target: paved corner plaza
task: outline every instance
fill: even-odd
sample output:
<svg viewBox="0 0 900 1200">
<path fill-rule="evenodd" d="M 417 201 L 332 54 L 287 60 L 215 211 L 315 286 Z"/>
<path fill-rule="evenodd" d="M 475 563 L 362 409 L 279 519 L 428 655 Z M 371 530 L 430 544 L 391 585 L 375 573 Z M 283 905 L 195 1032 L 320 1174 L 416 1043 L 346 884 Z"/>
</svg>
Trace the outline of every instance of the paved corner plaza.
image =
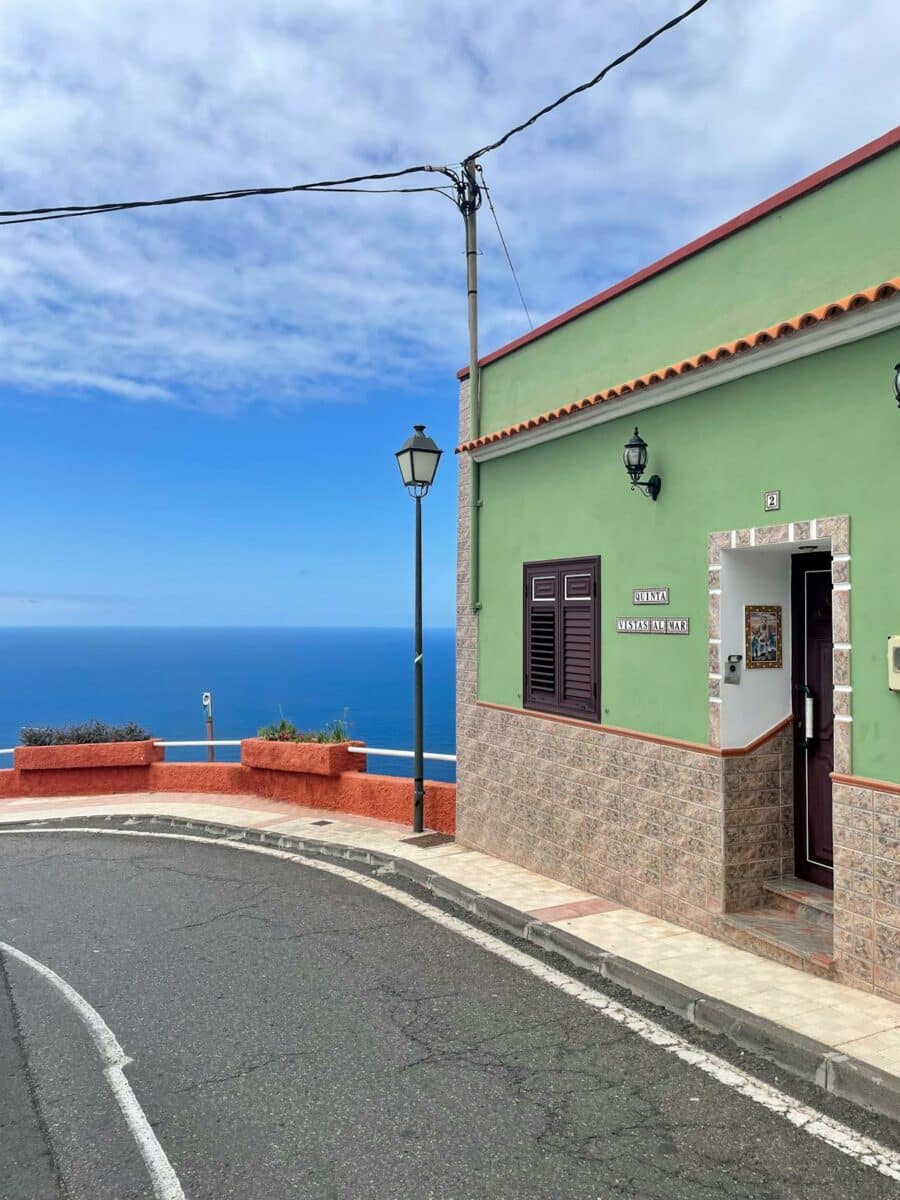
<svg viewBox="0 0 900 1200">
<path fill-rule="evenodd" d="M 803 1198 L 829 1194 L 893 1198 L 900 1183 L 900 1127 L 890 1116 L 856 1104 L 816 1082 L 810 1053 L 837 1067 L 846 1059 L 881 1083 L 881 1109 L 899 1101 L 886 1065 L 900 1057 L 900 1030 L 887 1024 L 896 1006 L 827 980 L 812 979 L 831 1021 L 807 1026 L 794 971 L 458 845 L 446 835 L 411 836 L 408 827 L 245 797 L 147 795 L 7 801 L 0 833 L 2 1059 L 10 1107 L 0 1125 L 8 1164 L 0 1195 L 12 1197 L 352 1197 L 685 1197 Z M 749 1019 L 765 992 L 787 1030 L 802 1034 L 757 1054 L 716 1027 L 716 998 Z M 679 999 L 702 994 L 711 1011 L 707 1022 L 678 1014 Z M 640 996 L 667 979 L 671 990 L 651 1004 Z M 771 1059 L 793 1054 L 787 1070 Z"/>
</svg>

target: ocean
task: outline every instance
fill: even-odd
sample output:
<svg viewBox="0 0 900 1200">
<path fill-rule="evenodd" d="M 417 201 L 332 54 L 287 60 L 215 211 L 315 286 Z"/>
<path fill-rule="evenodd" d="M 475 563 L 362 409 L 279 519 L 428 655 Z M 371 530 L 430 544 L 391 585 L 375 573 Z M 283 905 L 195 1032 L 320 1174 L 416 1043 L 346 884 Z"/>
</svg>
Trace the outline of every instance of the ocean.
<svg viewBox="0 0 900 1200">
<path fill-rule="evenodd" d="M 215 737 L 228 739 L 253 736 L 261 726 L 285 717 L 304 729 L 318 728 L 339 719 L 348 721 L 352 737 L 383 748 L 412 749 L 413 640 L 411 631 L 390 629 L 257 628 L 0 628 L 0 747 L 16 746 L 22 726 L 67 724 L 96 718 L 117 724 L 134 719 L 160 740 L 192 740 L 206 737 L 201 693 L 213 692 Z M 455 675 L 453 630 L 432 629 L 424 633 L 425 751 L 455 752 Z M 371 757 L 368 770 L 382 774 L 411 775 L 410 760 Z M 426 778 L 453 780 L 453 764 L 426 762 Z M 205 759 L 205 749 L 166 750 L 168 760 Z M 217 748 L 217 757 L 226 762 L 238 759 L 238 748 Z M 11 765 L 9 757 L 1 757 L 0 767 Z"/>
</svg>

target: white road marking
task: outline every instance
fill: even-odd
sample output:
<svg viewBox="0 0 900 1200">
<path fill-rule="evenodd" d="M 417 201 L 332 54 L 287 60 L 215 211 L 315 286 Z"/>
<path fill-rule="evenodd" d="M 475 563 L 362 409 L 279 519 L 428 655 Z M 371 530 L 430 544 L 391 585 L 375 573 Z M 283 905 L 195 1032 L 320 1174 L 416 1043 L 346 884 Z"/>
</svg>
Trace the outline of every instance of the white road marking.
<svg viewBox="0 0 900 1200">
<path fill-rule="evenodd" d="M 687 1040 L 584 983 L 452 915 L 380 880 L 326 861 L 303 858 L 295 852 L 233 840 L 224 840 L 187 834 L 81 827 L 17 830 L 0 829 L 0 834 L 55 834 L 78 833 L 173 840 L 260 854 L 331 874 L 373 891 L 449 930 L 563 992 L 701 1072 L 843 1154 L 893 1180 L 900 1181 L 900 1154 L 753 1076 L 724 1059 L 695 1047 Z"/>
<path fill-rule="evenodd" d="M 77 991 L 50 968 L 22 951 L 4 942 L 0 942 L 0 950 L 31 968 L 58 990 L 74 1009 L 87 1028 L 104 1065 L 104 1073 L 146 1165 L 157 1200 L 186 1200 L 177 1176 L 154 1132 L 124 1073 L 124 1069 L 132 1060 L 126 1056 L 115 1035 L 100 1015 Z"/>
</svg>

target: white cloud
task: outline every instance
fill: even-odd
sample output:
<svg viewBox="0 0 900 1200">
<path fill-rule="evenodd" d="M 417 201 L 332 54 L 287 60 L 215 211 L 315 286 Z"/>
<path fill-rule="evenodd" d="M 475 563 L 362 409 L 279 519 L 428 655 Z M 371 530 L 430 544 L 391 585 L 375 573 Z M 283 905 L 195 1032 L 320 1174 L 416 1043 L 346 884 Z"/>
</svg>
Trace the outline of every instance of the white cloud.
<svg viewBox="0 0 900 1200">
<path fill-rule="evenodd" d="M 453 162 L 580 80 L 677 9 L 676 0 L 486 4 L 472 0 L 369 0 L 185 0 L 177 5 L 156 0 L 5 0 L 0 36 L 0 206 L 9 208 L 162 195 L 193 190 L 291 182 L 425 161 Z M 304 196 L 242 201 L 0 229 L 0 380 L 62 397 L 100 391 L 133 402 L 186 403 L 225 411 L 259 398 L 278 404 L 358 395 L 367 382 L 396 372 L 413 386 L 434 368 L 451 373 L 465 354 L 462 221 L 440 196 Z M 893 120 L 898 19 L 895 0 L 848 5 L 842 0 L 711 0 L 707 7 L 630 64 L 484 161 L 534 318 L 542 320 L 886 129 Z M 488 348 L 523 331 L 524 319 L 484 210 L 482 346 Z"/>
</svg>

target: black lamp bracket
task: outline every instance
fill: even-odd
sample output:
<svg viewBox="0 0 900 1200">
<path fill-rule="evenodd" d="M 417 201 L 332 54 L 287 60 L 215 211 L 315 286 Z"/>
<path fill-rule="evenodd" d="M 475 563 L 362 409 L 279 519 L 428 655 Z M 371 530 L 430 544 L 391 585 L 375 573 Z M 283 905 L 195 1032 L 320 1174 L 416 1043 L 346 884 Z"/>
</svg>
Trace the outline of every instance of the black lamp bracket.
<svg viewBox="0 0 900 1200">
<path fill-rule="evenodd" d="M 653 501 L 657 500 L 661 490 L 662 482 L 660 475 L 654 474 L 646 481 L 632 481 L 632 490 L 639 489 Z"/>
</svg>

